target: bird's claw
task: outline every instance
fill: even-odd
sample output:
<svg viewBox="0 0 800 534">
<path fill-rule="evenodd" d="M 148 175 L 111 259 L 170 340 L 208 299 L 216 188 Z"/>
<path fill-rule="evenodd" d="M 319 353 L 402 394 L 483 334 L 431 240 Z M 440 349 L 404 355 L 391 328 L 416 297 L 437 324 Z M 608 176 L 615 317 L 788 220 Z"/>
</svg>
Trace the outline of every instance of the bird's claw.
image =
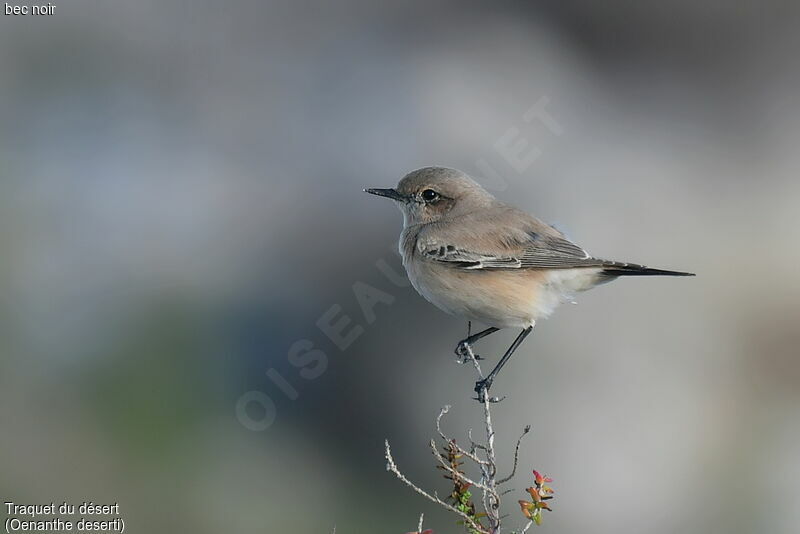
<svg viewBox="0 0 800 534">
<path fill-rule="evenodd" d="M 473 397 L 472 399 L 481 403 L 487 402 L 490 403 L 497 403 L 501 402 L 505 400 L 506 396 L 500 397 L 494 396 L 493 396 L 485 398 L 486 399 L 482 400 L 478 397 Z"/>
<path fill-rule="evenodd" d="M 490 390 L 492 384 L 492 380 L 487 378 L 476 382 L 474 390 L 478 396 L 473 399 L 481 403 L 489 402 L 490 403 L 496 403 L 500 402 L 505 399 L 505 396 L 501 397 L 492 396 L 488 396 L 489 388 Z"/>
<path fill-rule="evenodd" d="M 461 364 L 463 364 L 469 361 L 473 358 L 479 361 L 484 359 L 479 355 L 472 353 L 472 346 L 465 340 L 461 340 L 454 351 L 457 357 L 456 361 Z"/>
<path fill-rule="evenodd" d="M 482 393 L 487 393 L 490 388 L 492 384 L 492 380 L 487 378 L 483 378 L 485 379 L 480 380 L 475 383 L 474 391 L 480 395 Z"/>
</svg>

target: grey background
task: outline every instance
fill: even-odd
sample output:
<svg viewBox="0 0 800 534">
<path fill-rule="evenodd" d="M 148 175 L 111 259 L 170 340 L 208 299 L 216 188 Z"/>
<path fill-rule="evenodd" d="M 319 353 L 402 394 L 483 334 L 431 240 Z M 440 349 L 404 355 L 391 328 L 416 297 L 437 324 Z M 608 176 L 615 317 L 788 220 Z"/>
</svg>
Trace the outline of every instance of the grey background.
<svg viewBox="0 0 800 534">
<path fill-rule="evenodd" d="M 402 223 L 395 207 L 361 193 L 361 187 L 388 187 L 413 168 L 438 163 L 462 169 L 491 184 L 476 162 L 483 158 L 506 182 L 495 194 L 556 224 L 595 255 L 698 272 L 696 279 L 626 279 L 588 293 L 540 324 L 495 386 L 509 398 L 496 408 L 498 446 L 509 453 L 520 427 L 533 424 L 520 464 L 553 475 L 558 496 L 541 532 L 794 533 L 800 517 L 795 488 L 800 474 L 799 246 L 798 6 L 792 2 L 302 2 L 59 2 L 54 16 L 0 18 L 0 495 L 24 503 L 70 500 L 117 501 L 133 532 L 338 532 L 408 532 L 422 510 L 437 533 L 458 531 L 455 523 L 384 472 L 383 438 L 391 438 L 400 467 L 427 487 L 447 491 L 426 448 L 440 405 L 455 405 L 446 425 L 456 436 L 475 425 L 471 370 L 453 363 L 450 352 L 467 327 L 386 279 L 374 265 L 379 259 L 399 270 L 394 244 Z M 275 420 L 266 431 L 250 432 L 237 419 L 236 402 L 246 391 L 259 391 L 275 404 Z M 365 331 L 342 352 L 315 326 L 319 318 L 335 304 Z M 519 173 L 493 146 L 511 127 L 542 155 Z M 287 357 L 292 344 L 306 338 L 327 355 L 327 370 L 307 380 Z M 376 305 L 374 322 L 368 323 L 352 292 L 358 281 L 393 295 L 392 305 Z M 521 118 L 543 96 L 563 135 Z M 478 352 L 494 359 L 514 337 L 509 331 L 486 340 Z M 515 502 L 530 481 L 521 478 L 506 502 L 511 522 L 521 519 Z M 299 395 L 291 401 L 265 373 L 274 368 Z"/>
</svg>

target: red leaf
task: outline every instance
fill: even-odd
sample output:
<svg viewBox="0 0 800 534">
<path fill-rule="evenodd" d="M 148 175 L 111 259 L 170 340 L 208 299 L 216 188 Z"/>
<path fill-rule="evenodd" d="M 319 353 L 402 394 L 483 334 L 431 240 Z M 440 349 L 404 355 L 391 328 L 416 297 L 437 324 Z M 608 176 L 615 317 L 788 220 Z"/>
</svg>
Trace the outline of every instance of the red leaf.
<svg viewBox="0 0 800 534">
<path fill-rule="evenodd" d="M 531 519 L 532 515 L 531 511 L 535 508 L 533 504 L 527 501 L 519 500 L 519 504 L 521 508 L 522 513 L 524 514 L 526 518 Z"/>
</svg>

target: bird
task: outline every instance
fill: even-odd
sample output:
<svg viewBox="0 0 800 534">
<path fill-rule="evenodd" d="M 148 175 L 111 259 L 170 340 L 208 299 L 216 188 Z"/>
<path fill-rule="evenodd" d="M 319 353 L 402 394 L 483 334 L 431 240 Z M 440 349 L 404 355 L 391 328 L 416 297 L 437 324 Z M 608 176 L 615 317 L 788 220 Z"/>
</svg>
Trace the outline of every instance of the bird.
<svg viewBox="0 0 800 534">
<path fill-rule="evenodd" d="M 466 173 L 453 168 L 433 166 L 414 170 L 403 177 L 395 188 L 367 188 L 364 192 L 393 200 L 403 214 L 403 228 L 399 241 L 402 262 L 411 283 L 419 294 L 444 312 L 486 325 L 486 329 L 468 336 L 457 344 L 455 352 L 462 357 L 470 353 L 473 343 L 503 328 L 517 328 L 521 331 L 490 373 L 475 384 L 476 399 L 482 402 L 489 400 L 488 393 L 499 372 L 530 333 L 538 320 L 549 317 L 561 303 L 572 301 L 575 293 L 582 292 L 622 276 L 694 276 L 694 273 L 652 268 L 643 265 L 601 259 L 593 256 L 567 238 L 562 232 L 527 213 L 496 198 Z"/>
</svg>

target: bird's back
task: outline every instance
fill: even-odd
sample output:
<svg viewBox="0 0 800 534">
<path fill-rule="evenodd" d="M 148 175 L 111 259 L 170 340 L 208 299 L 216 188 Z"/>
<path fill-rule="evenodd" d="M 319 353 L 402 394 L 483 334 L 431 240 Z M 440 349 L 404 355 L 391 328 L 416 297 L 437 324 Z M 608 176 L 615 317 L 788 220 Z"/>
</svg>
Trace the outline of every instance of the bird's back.
<svg viewBox="0 0 800 534">
<path fill-rule="evenodd" d="M 476 320 L 497 327 L 528 327 L 540 318 L 548 315 L 572 292 L 588 288 L 595 280 L 598 269 L 581 271 L 582 277 L 563 270 L 555 280 L 547 269 L 531 267 L 515 267 L 533 240 L 560 242 L 566 240 L 558 230 L 513 207 L 498 202 L 487 210 L 479 210 L 441 219 L 433 223 L 412 226 L 403 230 L 400 247 L 409 279 L 420 294 L 443 311 Z M 583 257 L 588 256 L 580 248 L 570 243 L 575 252 Z"/>
</svg>

